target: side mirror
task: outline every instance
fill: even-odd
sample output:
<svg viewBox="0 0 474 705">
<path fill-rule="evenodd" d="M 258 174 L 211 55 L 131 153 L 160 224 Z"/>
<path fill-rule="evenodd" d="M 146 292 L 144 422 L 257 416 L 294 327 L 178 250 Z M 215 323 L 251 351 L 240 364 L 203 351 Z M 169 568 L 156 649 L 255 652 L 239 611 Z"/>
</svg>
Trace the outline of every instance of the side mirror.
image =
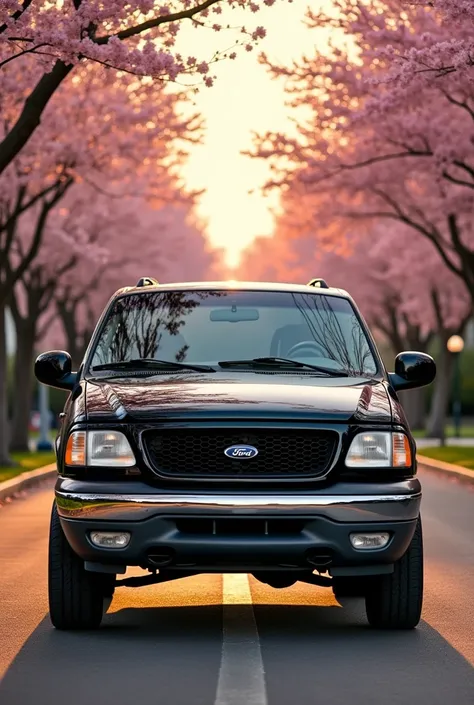
<svg viewBox="0 0 474 705">
<path fill-rule="evenodd" d="M 34 370 L 37 380 L 46 385 L 66 390 L 72 390 L 76 383 L 77 373 L 72 372 L 72 363 L 70 355 L 66 352 L 56 350 L 43 353 L 36 358 Z"/>
<path fill-rule="evenodd" d="M 421 387 L 429 384 L 435 379 L 436 373 L 436 365 L 432 357 L 424 353 L 411 351 L 399 353 L 395 360 L 395 373 L 389 373 L 389 378 L 393 388 L 397 391 L 401 391 L 413 388 Z"/>
</svg>

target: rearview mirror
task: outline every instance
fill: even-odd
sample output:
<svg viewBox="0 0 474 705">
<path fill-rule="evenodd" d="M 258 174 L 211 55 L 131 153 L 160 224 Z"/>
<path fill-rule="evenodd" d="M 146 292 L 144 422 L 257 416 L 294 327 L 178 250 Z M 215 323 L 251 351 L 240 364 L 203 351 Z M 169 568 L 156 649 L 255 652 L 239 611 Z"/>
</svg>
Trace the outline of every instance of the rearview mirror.
<svg viewBox="0 0 474 705">
<path fill-rule="evenodd" d="M 259 320 L 259 313 L 258 309 L 249 308 L 231 309 L 220 308 L 210 311 L 210 320 L 213 322 L 229 322 L 233 323 L 247 321 L 254 321 Z"/>
<path fill-rule="evenodd" d="M 436 365 L 432 357 L 424 353 L 411 351 L 407 351 L 398 354 L 395 360 L 395 372 L 389 374 L 390 381 L 394 389 L 398 391 L 421 387 L 429 384 L 435 379 L 436 373 Z"/>
<path fill-rule="evenodd" d="M 72 363 L 70 355 L 64 351 L 55 350 L 43 353 L 36 358 L 34 369 L 36 378 L 40 382 L 46 385 L 66 390 L 72 390 L 76 383 L 77 373 L 72 372 Z"/>
</svg>

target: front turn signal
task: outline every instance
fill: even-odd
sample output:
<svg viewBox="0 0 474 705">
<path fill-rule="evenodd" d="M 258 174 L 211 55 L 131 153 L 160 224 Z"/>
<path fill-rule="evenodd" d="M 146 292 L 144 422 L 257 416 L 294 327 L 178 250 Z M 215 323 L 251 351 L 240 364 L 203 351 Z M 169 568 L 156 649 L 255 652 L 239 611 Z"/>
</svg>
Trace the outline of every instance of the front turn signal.
<svg viewBox="0 0 474 705">
<path fill-rule="evenodd" d="M 67 443 L 65 455 L 65 464 L 69 466 L 86 466 L 86 431 L 74 431 L 69 437 Z"/>
<path fill-rule="evenodd" d="M 404 433 L 392 433 L 392 449 L 393 467 L 410 467 L 412 463 L 412 457 L 411 450 L 408 438 Z"/>
</svg>

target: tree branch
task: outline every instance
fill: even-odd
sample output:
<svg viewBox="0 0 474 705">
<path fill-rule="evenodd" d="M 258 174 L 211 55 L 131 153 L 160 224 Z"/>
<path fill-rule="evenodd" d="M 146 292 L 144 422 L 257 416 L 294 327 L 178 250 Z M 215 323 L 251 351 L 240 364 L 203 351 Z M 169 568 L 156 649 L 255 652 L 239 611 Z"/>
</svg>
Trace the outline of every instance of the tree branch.
<svg viewBox="0 0 474 705">
<path fill-rule="evenodd" d="M 407 150 L 403 152 L 394 153 L 377 156 L 372 157 L 366 160 L 352 164 L 339 164 L 339 170 L 353 170 L 373 165 L 378 163 L 406 157 L 415 157 L 432 156 L 432 151 L 428 149 L 424 151 L 416 150 L 412 150 L 407 147 Z"/>
<path fill-rule="evenodd" d="M 434 288 L 431 292 L 431 298 L 435 315 L 436 322 L 437 324 L 437 328 L 438 332 L 443 331 L 445 328 L 441 310 L 441 305 L 438 292 Z"/>
<path fill-rule="evenodd" d="M 458 179 L 449 174 L 445 169 L 442 173 L 443 178 L 449 182 L 455 185 L 462 186 L 472 189 L 474 189 L 474 182 L 472 182 L 466 181 L 462 179 Z"/>
<path fill-rule="evenodd" d="M 0 225 L 0 234 L 5 231 L 6 235 L 6 238 L 0 251 L 0 272 L 7 262 L 14 238 L 18 216 L 21 211 L 23 198 L 26 192 L 26 186 L 23 185 L 19 187 L 16 196 L 16 201 L 13 209 L 13 213 L 9 215 L 4 225 L 5 226 Z"/>
<path fill-rule="evenodd" d="M 72 176 L 65 182 L 59 185 L 55 194 L 48 200 L 43 202 L 39 216 L 36 222 L 34 235 L 28 251 L 16 269 L 10 271 L 9 277 L 2 283 L 1 292 L 1 298 L 9 296 L 9 293 L 14 286 L 23 276 L 31 264 L 38 253 L 42 241 L 42 237 L 49 213 L 64 195 L 73 182 Z"/>
<path fill-rule="evenodd" d="M 110 38 L 115 37 L 121 40 L 132 37 L 159 26 L 163 24 L 174 22 L 183 19 L 191 18 L 195 15 L 222 0 L 207 0 L 193 8 L 151 19 L 139 24 L 121 31 L 115 34 L 94 38 L 96 44 L 106 44 Z"/>
<path fill-rule="evenodd" d="M 466 101 L 457 100 L 452 96 L 445 91 L 443 89 L 442 92 L 443 94 L 450 103 L 466 111 L 474 121 L 474 111 L 469 105 Z"/>
<path fill-rule="evenodd" d="M 16 54 L 11 55 L 2 61 L 0 63 L 0 69 L 6 65 L 13 60 L 30 53 L 35 53 L 40 47 L 47 46 L 44 42 L 31 48 L 27 49 L 21 51 Z"/>
<path fill-rule="evenodd" d="M 26 100 L 20 115 L 15 124 L 5 137 L 0 144 L 0 175 L 5 170 L 28 141 L 40 123 L 42 113 L 56 90 L 74 67 L 57 60 L 51 72 L 44 74 Z"/>
<path fill-rule="evenodd" d="M 11 222 L 15 220 L 23 213 L 36 204 L 40 200 L 56 189 L 61 181 L 64 179 L 61 176 L 60 179 L 56 181 L 36 194 L 31 199 L 16 206 L 3 222 L 0 219 L 0 235 L 9 227 Z M 3 247 L 0 251 L 0 265 L 1 263 L 1 255 L 5 254 Z M 19 190 L 26 189 L 22 186 Z"/>
<path fill-rule="evenodd" d="M 21 17 L 31 4 L 33 0 L 24 0 L 22 6 L 22 8 L 18 10 L 11 15 L 11 19 L 15 21 L 19 19 Z M 2 25 L 0 27 L 0 35 L 7 30 L 7 25 L 6 23 Z"/>
<path fill-rule="evenodd" d="M 474 168 L 464 162 L 457 160 L 453 160 L 453 164 L 459 168 L 467 172 L 474 180 Z"/>
<path fill-rule="evenodd" d="M 440 255 L 443 261 L 450 270 L 465 282 L 462 269 L 458 267 L 451 261 L 435 233 L 431 232 L 405 215 L 401 215 L 396 212 L 385 211 L 355 212 L 348 211 L 341 214 L 342 216 L 355 219 L 372 219 L 379 218 L 390 219 L 402 222 L 428 238 L 433 244 Z"/>
</svg>

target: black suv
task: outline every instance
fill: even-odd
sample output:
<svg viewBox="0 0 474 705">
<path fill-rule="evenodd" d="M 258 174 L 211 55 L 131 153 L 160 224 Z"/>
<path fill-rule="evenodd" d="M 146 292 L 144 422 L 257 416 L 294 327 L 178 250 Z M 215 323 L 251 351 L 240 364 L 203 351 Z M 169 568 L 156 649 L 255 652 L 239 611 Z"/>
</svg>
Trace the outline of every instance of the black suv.
<svg viewBox="0 0 474 705">
<path fill-rule="evenodd" d="M 49 584 L 50 612 L 53 624 L 60 629 L 97 628 L 117 585 L 145 585 L 208 572 L 247 572 L 276 589 L 300 582 L 332 587 L 336 597 L 365 596 L 368 621 L 375 627 L 414 628 L 420 619 L 423 587 L 422 533 L 420 515 L 421 487 L 416 475 L 415 445 L 396 392 L 431 383 L 436 369 L 431 357 L 412 351 L 397 355 L 394 373 L 387 373 L 369 331 L 350 295 L 317 279 L 304 286 L 257 283 L 193 283 L 164 285 L 145 277 L 134 287 L 121 289 L 112 298 L 98 324 L 79 371 L 71 371 L 71 356 L 59 350 L 39 355 L 35 368 L 39 382 L 70 391 L 56 445 L 58 472 L 50 535 Z M 130 566 L 141 566 L 145 574 L 117 579 Z"/>
</svg>

